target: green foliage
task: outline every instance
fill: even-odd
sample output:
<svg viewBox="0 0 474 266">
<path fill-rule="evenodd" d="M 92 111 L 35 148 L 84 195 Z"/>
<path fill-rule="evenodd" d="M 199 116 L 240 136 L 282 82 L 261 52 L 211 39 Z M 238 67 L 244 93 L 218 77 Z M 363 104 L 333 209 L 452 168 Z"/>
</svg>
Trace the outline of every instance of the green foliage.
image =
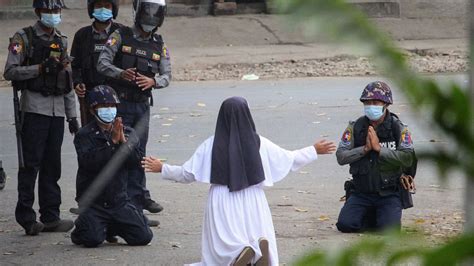
<svg viewBox="0 0 474 266">
<path fill-rule="evenodd" d="M 442 85 L 437 83 L 430 79 L 421 77 L 408 67 L 404 54 L 396 48 L 387 36 L 377 30 L 361 11 L 349 5 L 342 0 L 272 0 L 283 12 L 293 14 L 292 19 L 303 27 L 307 34 L 327 37 L 339 43 L 346 43 L 359 46 L 370 51 L 380 73 L 393 80 L 396 84 L 412 102 L 415 110 L 422 114 L 427 114 L 423 119 L 429 119 L 428 123 L 438 128 L 449 138 L 449 149 L 439 149 L 419 153 L 421 159 L 428 159 L 435 162 L 442 177 L 446 176 L 448 169 L 461 169 L 467 177 L 474 178 L 474 128 L 471 124 L 473 120 L 473 108 L 470 104 L 468 90 L 454 83 Z M 411 238 L 404 234 L 391 234 L 383 237 L 365 239 L 335 253 L 316 251 L 297 261 L 296 265 L 359 265 L 376 264 L 395 265 L 414 260 L 419 264 L 426 265 L 456 265 L 468 259 L 474 258 L 474 234 L 466 234 L 438 248 L 429 248 L 419 244 L 419 237 Z M 375 257 L 375 262 L 369 259 Z"/>
<path fill-rule="evenodd" d="M 423 237 L 417 234 L 411 235 L 404 233 L 397 233 L 393 232 L 383 236 L 370 236 L 346 248 L 340 250 L 335 254 L 320 251 L 314 252 L 298 260 L 295 264 L 299 266 L 314 265 L 318 265 L 345 266 L 374 264 L 379 265 L 399 265 L 404 263 L 425 265 L 428 266 L 445 266 L 456 265 L 470 258 L 474 257 L 474 235 L 465 235 L 452 240 L 444 246 L 437 248 L 424 247 Z"/>
<path fill-rule="evenodd" d="M 428 123 L 437 127 L 451 139 L 450 147 L 455 147 L 448 150 L 438 150 L 431 152 L 422 152 L 418 153 L 421 159 L 433 160 L 438 167 L 442 177 L 446 176 L 447 171 L 454 168 L 460 169 L 469 177 L 474 177 L 474 131 L 470 124 L 473 116 L 473 109 L 469 102 L 468 90 L 456 84 L 441 85 L 432 80 L 421 77 L 408 67 L 404 54 L 395 47 L 389 38 L 374 26 L 361 11 L 342 0 L 274 0 L 276 5 L 284 12 L 293 14 L 292 19 L 303 26 L 307 34 L 322 36 L 329 38 L 339 43 L 346 43 L 359 46 L 369 50 L 380 72 L 394 81 L 413 103 L 413 107 L 419 112 L 430 115 Z"/>
</svg>

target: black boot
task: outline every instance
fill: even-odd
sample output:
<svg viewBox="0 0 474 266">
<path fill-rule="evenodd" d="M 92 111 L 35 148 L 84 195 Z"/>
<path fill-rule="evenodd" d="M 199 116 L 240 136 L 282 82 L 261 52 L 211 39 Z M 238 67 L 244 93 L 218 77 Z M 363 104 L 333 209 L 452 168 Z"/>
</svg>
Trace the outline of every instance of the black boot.
<svg viewBox="0 0 474 266">
<path fill-rule="evenodd" d="M 62 219 L 57 221 L 48 223 L 44 223 L 44 230 L 43 228 L 42 232 L 67 232 L 73 228 L 74 226 L 74 222 L 71 220 L 64 220 Z"/>
<path fill-rule="evenodd" d="M 144 209 L 149 211 L 151 213 L 158 213 L 162 211 L 163 209 L 163 207 L 158 203 L 151 199 L 147 199 L 146 201 L 145 199 Z"/>
<path fill-rule="evenodd" d="M 0 190 L 4 189 L 6 182 L 6 174 L 2 166 L 2 161 L 0 161 Z"/>
</svg>

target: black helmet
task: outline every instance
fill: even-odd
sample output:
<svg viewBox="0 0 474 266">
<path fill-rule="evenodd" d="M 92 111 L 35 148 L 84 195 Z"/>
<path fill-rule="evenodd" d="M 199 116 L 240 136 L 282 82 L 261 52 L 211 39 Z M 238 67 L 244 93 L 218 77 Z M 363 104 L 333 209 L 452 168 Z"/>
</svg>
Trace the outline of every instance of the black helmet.
<svg viewBox="0 0 474 266">
<path fill-rule="evenodd" d="M 114 20 L 117 16 L 118 15 L 119 5 L 117 0 L 106 0 L 106 1 L 111 3 L 113 7 L 112 10 Z M 91 19 L 92 17 L 93 19 L 94 5 L 94 4 L 101 0 L 89 0 L 87 1 L 88 9 L 88 13 Z"/>
<path fill-rule="evenodd" d="M 99 104 L 119 104 L 120 102 L 116 93 L 113 89 L 112 87 L 105 85 L 98 85 L 91 90 L 87 92 L 87 95 L 86 100 L 89 106 L 92 108 Z"/>
<path fill-rule="evenodd" d="M 133 3 L 134 16 L 135 24 L 142 27 L 143 30 L 142 25 L 152 26 L 156 29 L 157 27 L 161 27 L 163 23 L 167 8 L 165 0 L 134 0 Z"/>
<path fill-rule="evenodd" d="M 33 0 L 33 8 L 37 8 L 48 9 L 52 10 L 53 9 L 61 9 L 65 7 L 63 0 Z"/>
</svg>

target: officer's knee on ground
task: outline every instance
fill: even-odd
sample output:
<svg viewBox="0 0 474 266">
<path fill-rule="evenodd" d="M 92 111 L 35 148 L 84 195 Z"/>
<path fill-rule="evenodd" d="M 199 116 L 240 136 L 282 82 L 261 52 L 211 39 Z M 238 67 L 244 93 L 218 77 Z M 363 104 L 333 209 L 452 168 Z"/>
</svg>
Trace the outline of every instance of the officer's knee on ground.
<svg viewBox="0 0 474 266">
<path fill-rule="evenodd" d="M 337 229 L 341 232 L 344 233 L 353 233 L 359 231 L 356 229 L 348 223 L 346 222 L 342 222 L 339 220 L 336 224 Z"/>
<path fill-rule="evenodd" d="M 143 234 L 139 237 L 135 237 L 131 239 L 126 239 L 127 244 L 133 246 L 137 246 L 148 245 L 151 241 L 153 237 L 153 233 L 150 231 L 149 233 Z"/>
</svg>

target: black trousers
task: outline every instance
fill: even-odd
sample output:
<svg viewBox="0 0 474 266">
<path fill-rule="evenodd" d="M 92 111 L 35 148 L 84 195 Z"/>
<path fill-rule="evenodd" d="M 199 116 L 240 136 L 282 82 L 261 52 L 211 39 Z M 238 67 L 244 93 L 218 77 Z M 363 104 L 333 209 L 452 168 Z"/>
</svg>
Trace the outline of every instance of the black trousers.
<svg viewBox="0 0 474 266">
<path fill-rule="evenodd" d="M 394 228 L 399 230 L 401 226 L 402 209 L 400 197 L 396 194 L 386 196 L 382 196 L 371 194 L 353 193 L 345 203 L 340 212 L 336 225 L 339 231 L 347 233 L 364 231 L 369 230 L 383 230 L 389 228 Z"/>
<path fill-rule="evenodd" d="M 93 205 L 80 215 L 75 222 L 75 228 L 71 235 L 72 242 L 78 245 L 83 245 L 87 247 L 95 247 L 103 243 L 107 235 L 122 237 L 129 245 L 146 245 L 153 239 L 153 234 L 147 224 L 146 218 L 143 214 L 142 210 L 139 210 L 132 204 L 128 202 L 121 207 L 108 209 L 97 205 Z"/>
<path fill-rule="evenodd" d="M 18 175 L 18 200 L 15 212 L 16 220 L 23 228 L 28 229 L 36 220 L 36 214 L 33 209 L 33 205 L 35 198 L 35 184 L 39 172 L 38 185 L 39 209 L 41 222 L 46 223 L 53 222 L 59 220 L 60 207 L 61 201 L 61 191 L 58 184 L 61 174 L 61 149 L 64 133 L 64 118 L 47 116 L 33 113 L 25 113 L 22 131 L 22 136 L 23 152 L 25 167 L 19 170 Z"/>
<path fill-rule="evenodd" d="M 121 103 L 118 105 L 117 116 L 121 117 L 124 125 L 131 127 L 135 129 L 139 138 L 141 147 L 146 155 L 146 147 L 149 133 L 150 113 L 150 106 L 149 102 L 136 103 L 120 99 Z M 144 170 L 139 164 L 137 167 L 129 170 L 129 178 L 127 192 L 132 203 L 140 209 L 143 209 L 146 200 L 151 198 L 149 190 L 146 187 L 146 178 Z"/>
</svg>

